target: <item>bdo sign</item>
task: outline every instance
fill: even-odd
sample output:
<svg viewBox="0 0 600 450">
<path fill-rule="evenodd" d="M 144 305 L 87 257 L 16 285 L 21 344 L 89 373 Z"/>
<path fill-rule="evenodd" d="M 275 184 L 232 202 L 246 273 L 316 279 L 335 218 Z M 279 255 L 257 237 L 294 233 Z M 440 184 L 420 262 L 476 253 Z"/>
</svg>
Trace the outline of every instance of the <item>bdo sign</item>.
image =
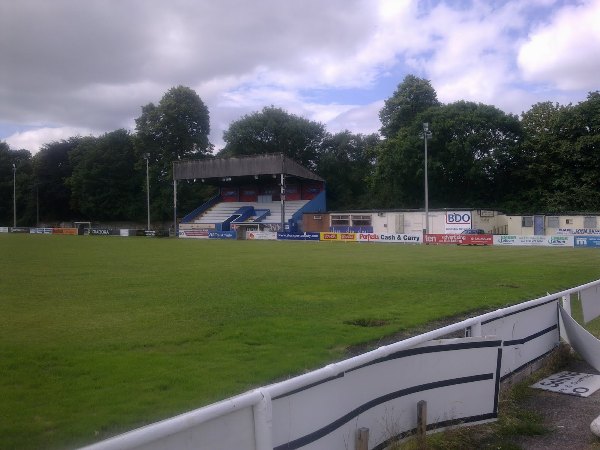
<svg viewBox="0 0 600 450">
<path fill-rule="evenodd" d="M 460 234 L 463 230 L 467 229 L 472 228 L 472 216 L 470 211 L 446 211 L 445 230 L 445 234 Z"/>
</svg>

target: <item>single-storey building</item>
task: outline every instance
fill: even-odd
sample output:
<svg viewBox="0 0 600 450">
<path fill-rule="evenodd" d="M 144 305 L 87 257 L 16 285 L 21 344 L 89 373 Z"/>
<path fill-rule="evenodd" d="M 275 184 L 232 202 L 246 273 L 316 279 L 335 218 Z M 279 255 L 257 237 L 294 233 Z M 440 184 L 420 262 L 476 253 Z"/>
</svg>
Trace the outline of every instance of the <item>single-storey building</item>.
<svg viewBox="0 0 600 450">
<path fill-rule="evenodd" d="M 600 234 L 600 213 L 586 214 L 573 213 L 558 215 L 535 214 L 509 215 L 500 211 L 490 210 L 454 208 L 429 210 L 429 234 L 445 234 L 460 233 L 463 229 L 474 228 L 481 229 L 490 234 L 519 235 L 549 235 Z M 331 231 L 346 232 L 405 233 L 422 233 L 426 228 L 426 215 L 424 210 L 353 210 L 321 213 L 304 213 L 299 229 L 306 232 L 327 232 Z"/>
</svg>

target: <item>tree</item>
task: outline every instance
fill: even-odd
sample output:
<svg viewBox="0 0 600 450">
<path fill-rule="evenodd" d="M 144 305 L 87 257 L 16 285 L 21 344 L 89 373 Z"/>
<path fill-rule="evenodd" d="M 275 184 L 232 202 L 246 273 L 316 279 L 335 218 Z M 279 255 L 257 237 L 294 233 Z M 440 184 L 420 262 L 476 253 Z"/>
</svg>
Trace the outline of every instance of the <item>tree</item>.
<svg viewBox="0 0 600 450">
<path fill-rule="evenodd" d="M 71 190 L 71 204 L 74 210 L 80 211 L 83 217 L 96 220 L 139 220 L 144 217 L 145 201 L 142 172 L 136 169 L 137 157 L 134 151 L 133 138 L 126 130 L 120 129 L 103 135 L 99 137 L 90 137 L 82 139 L 74 150 L 70 152 L 70 159 L 73 169 L 67 183 Z"/>
<path fill-rule="evenodd" d="M 353 134 L 347 130 L 326 137 L 321 147 L 319 160 L 316 171 L 327 182 L 327 205 L 330 210 L 367 208 L 371 206 L 368 196 L 368 182 L 374 167 L 374 150 L 379 142 L 379 136 L 375 134 L 367 135 Z"/>
<path fill-rule="evenodd" d="M 72 167 L 69 157 L 69 153 L 76 148 L 82 137 L 72 137 L 67 140 L 55 141 L 44 145 L 40 151 L 33 158 L 33 171 L 39 197 L 39 213 L 41 222 L 52 223 L 71 220 L 79 214 L 71 208 L 71 191 L 66 181 L 72 175 Z"/>
<path fill-rule="evenodd" d="M 598 169 L 600 165 L 600 92 L 590 92 L 586 100 L 576 105 L 563 106 L 549 102 L 539 103 L 522 115 L 522 124 L 526 134 L 524 147 L 526 166 L 523 177 L 528 183 L 522 193 L 522 205 L 530 211 L 547 211 L 557 213 L 573 211 L 598 211 L 600 207 L 600 175 Z"/>
<path fill-rule="evenodd" d="M 313 171 L 317 166 L 320 148 L 326 136 L 325 125 L 288 113 L 280 108 L 272 107 L 265 107 L 262 111 L 246 115 L 239 120 L 232 123 L 224 133 L 225 148 L 218 155 L 225 157 L 275 153 L 283 153 Z"/>
<path fill-rule="evenodd" d="M 441 106 L 436 93 L 429 81 L 409 74 L 404 79 L 398 86 L 392 97 L 386 100 L 384 106 L 379 114 L 380 120 L 382 124 L 381 133 L 384 137 L 389 138 L 393 137 L 401 128 L 409 126 L 414 120 L 417 115 L 431 107 Z"/>
<path fill-rule="evenodd" d="M 422 137 L 422 123 L 428 122 L 432 135 L 428 147 L 429 203 L 434 207 L 460 206 L 465 207 L 493 207 L 501 204 L 514 187 L 513 172 L 518 165 L 521 139 L 522 135 L 518 118 L 504 113 L 493 106 L 461 101 L 448 105 L 432 107 L 416 115 L 410 124 L 401 128 L 393 138 L 386 139 L 378 148 L 378 158 L 372 186 L 380 207 L 418 208 L 424 206 L 424 145 Z"/>
<path fill-rule="evenodd" d="M 162 98 L 157 106 L 151 103 L 142 107 L 142 114 L 136 121 L 137 136 L 135 146 L 139 161 L 148 154 L 150 164 L 152 211 L 156 219 L 165 220 L 170 219 L 172 212 L 172 165 L 173 161 L 189 158 L 204 158 L 210 154 L 211 148 L 208 138 L 210 130 L 208 109 L 195 91 L 187 87 L 177 86 L 169 90 Z"/>
<path fill-rule="evenodd" d="M 456 205 L 470 207 L 498 207 L 512 194 L 519 183 L 513 176 L 514 171 L 519 167 L 522 133 L 518 117 L 505 113 L 493 106 L 462 101 L 430 110 L 428 116 L 433 134 L 431 141 L 430 161 L 431 195 L 432 205 L 443 206 Z"/>
<path fill-rule="evenodd" d="M 17 225 L 30 225 L 33 221 L 31 203 L 32 187 L 32 174 L 31 155 L 29 151 L 25 150 L 11 150 L 7 143 L 0 141 L 0 224 L 12 226 L 14 217 L 14 191 L 16 191 L 17 217 Z M 16 168 L 16 177 L 14 180 L 13 163 Z"/>
</svg>

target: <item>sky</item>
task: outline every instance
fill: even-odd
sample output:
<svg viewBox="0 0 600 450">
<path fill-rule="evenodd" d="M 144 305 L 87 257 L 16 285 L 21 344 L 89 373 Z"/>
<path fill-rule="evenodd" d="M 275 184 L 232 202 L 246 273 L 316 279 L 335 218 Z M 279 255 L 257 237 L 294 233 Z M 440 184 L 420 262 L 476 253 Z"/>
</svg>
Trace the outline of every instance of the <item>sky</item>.
<svg viewBox="0 0 600 450">
<path fill-rule="evenodd" d="M 6 141 L 12 149 L 26 149 L 35 154 L 44 144 L 78 135 L 97 135 L 123 128 L 133 131 L 143 105 L 159 102 L 168 89 L 182 84 L 195 90 L 210 110 L 211 140 L 217 150 L 223 147 L 223 133 L 231 123 L 268 105 L 325 124 L 329 132 L 376 133 L 380 127 L 378 112 L 408 73 L 431 81 L 441 103 L 465 100 L 494 105 L 506 112 L 519 115 L 538 102 L 579 103 L 600 85 L 600 0 L 125 0 L 0 0 L 0 141 Z"/>
</svg>

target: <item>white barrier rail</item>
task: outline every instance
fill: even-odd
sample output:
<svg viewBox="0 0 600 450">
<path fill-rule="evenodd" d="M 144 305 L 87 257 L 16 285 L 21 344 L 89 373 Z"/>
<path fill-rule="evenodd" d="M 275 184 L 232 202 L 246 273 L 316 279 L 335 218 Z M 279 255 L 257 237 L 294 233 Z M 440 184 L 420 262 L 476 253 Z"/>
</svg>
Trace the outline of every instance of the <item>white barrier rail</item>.
<svg viewBox="0 0 600 450">
<path fill-rule="evenodd" d="M 548 353 L 559 344 L 558 304 L 572 294 L 599 290 L 600 280 L 586 284 L 461 321 L 324 367 L 288 380 L 273 384 L 106 440 L 84 448 L 89 450 L 144 449 L 254 449 L 258 450 L 327 449 L 344 449 L 353 447 L 353 433 L 360 427 L 370 428 L 369 449 L 382 450 L 392 439 L 405 437 L 416 428 L 416 405 L 419 400 L 428 400 L 427 417 L 428 429 L 437 429 L 456 424 L 470 424 L 493 420 L 497 417 L 499 381 Z M 442 339 L 446 336 L 463 330 L 468 337 L 459 339 Z"/>
</svg>

